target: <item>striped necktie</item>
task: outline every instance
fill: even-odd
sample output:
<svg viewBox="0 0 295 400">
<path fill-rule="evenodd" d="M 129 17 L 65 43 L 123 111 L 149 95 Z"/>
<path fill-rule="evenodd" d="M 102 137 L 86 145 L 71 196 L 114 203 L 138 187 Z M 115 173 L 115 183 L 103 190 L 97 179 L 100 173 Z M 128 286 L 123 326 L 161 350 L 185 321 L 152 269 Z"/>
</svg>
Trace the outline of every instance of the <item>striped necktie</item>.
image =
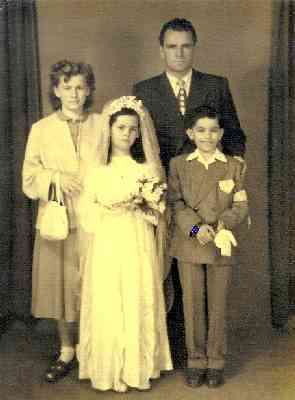
<svg viewBox="0 0 295 400">
<path fill-rule="evenodd" d="M 179 86 L 178 99 L 179 108 L 182 115 L 184 115 L 186 111 L 186 98 L 185 81 L 183 80 L 179 80 L 177 84 Z"/>
</svg>

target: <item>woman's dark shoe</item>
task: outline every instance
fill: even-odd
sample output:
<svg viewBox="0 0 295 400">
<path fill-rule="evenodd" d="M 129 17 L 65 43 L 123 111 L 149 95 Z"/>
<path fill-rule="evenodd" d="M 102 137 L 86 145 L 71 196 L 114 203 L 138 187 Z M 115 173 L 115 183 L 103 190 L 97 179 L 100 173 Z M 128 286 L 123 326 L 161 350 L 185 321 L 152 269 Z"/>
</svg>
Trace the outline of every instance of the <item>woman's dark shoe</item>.
<svg viewBox="0 0 295 400">
<path fill-rule="evenodd" d="M 205 369 L 195 368 L 186 368 L 185 371 L 185 380 L 187 385 L 194 388 L 202 386 L 205 381 L 206 374 L 206 370 Z"/>
<path fill-rule="evenodd" d="M 45 378 L 46 382 L 53 383 L 55 383 L 66 376 L 75 366 L 76 364 L 76 360 L 74 357 L 73 360 L 68 363 L 66 363 L 60 360 L 57 360 L 52 363 L 48 369 L 45 374 Z"/>
<path fill-rule="evenodd" d="M 216 388 L 223 385 L 224 383 L 224 371 L 221 369 L 208 369 L 207 374 L 207 386 L 210 388 Z"/>
</svg>

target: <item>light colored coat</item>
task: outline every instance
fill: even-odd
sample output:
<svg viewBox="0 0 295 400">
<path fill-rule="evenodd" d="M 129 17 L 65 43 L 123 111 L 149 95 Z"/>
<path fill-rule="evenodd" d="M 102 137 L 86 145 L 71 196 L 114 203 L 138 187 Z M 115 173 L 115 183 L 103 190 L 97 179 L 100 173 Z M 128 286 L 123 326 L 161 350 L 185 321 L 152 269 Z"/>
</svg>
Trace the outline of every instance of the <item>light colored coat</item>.
<svg viewBox="0 0 295 400">
<path fill-rule="evenodd" d="M 90 114 L 84 122 L 81 122 L 81 127 L 80 136 L 78 142 L 78 152 L 76 153 L 68 123 L 60 118 L 56 112 L 33 124 L 28 140 L 23 167 L 23 191 L 30 199 L 39 200 L 39 204 L 36 228 L 38 229 L 44 208 L 48 198 L 48 194 L 52 176 L 56 171 L 74 174 L 78 173 L 83 178 L 86 166 L 95 162 L 98 152 L 98 126 L 100 118 L 99 114 Z M 76 219 L 75 215 L 76 201 L 69 198 L 65 197 L 65 203 L 69 212 L 70 228 L 76 227 Z"/>
</svg>

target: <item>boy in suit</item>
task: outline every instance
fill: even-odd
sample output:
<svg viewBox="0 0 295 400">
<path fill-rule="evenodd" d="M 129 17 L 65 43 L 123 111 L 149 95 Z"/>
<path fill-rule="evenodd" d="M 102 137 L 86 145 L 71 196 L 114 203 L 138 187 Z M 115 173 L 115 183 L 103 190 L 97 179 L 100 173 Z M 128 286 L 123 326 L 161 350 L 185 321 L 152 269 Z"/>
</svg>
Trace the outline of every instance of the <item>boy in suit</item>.
<svg viewBox="0 0 295 400">
<path fill-rule="evenodd" d="M 222 385 L 224 381 L 223 373 L 225 361 L 226 343 L 225 325 L 226 315 L 226 297 L 231 275 L 231 267 L 234 262 L 233 247 L 237 245 L 231 229 L 244 220 L 248 213 L 247 195 L 243 185 L 245 169 L 242 162 L 221 152 L 218 147 L 223 135 L 221 116 L 212 107 L 202 106 L 191 112 L 187 133 L 197 148 L 192 153 L 175 157 L 170 161 L 169 196 L 173 214 L 173 224 L 169 254 L 177 259 L 181 285 L 182 286 L 186 342 L 188 357 L 185 375 L 187 384 L 194 387 L 201 386 L 205 381 L 210 388 Z"/>
</svg>

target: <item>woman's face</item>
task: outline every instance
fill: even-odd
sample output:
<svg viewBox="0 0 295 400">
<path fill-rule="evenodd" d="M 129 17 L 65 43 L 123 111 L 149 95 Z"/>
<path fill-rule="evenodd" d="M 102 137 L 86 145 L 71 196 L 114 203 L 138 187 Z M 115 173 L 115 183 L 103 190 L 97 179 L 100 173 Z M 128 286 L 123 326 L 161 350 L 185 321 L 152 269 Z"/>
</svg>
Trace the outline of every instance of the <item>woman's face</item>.
<svg viewBox="0 0 295 400">
<path fill-rule="evenodd" d="M 70 113 L 82 113 L 85 102 L 90 92 L 83 75 L 74 75 L 66 82 L 63 75 L 60 79 L 58 86 L 54 88 L 55 95 L 60 99 L 62 106 L 62 111 Z"/>
<path fill-rule="evenodd" d="M 111 142 L 113 151 L 119 151 L 127 154 L 138 136 L 139 135 L 138 120 L 137 116 L 129 115 L 119 115 L 116 119 L 111 128 Z"/>
</svg>

